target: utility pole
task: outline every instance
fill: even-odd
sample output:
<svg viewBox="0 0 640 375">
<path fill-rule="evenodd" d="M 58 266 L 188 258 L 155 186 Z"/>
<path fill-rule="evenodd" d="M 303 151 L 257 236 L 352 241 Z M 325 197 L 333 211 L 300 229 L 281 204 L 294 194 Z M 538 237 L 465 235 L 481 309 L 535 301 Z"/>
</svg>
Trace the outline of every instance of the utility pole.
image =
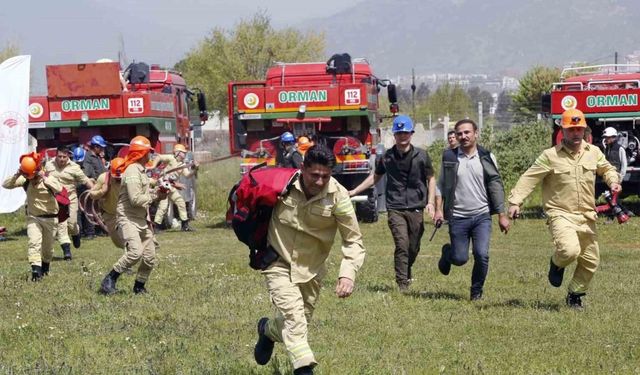
<svg viewBox="0 0 640 375">
<path fill-rule="evenodd" d="M 444 116 L 443 125 L 443 138 L 446 144 L 447 141 L 447 134 L 449 130 L 449 124 L 450 118 L 449 120 L 449 115 L 448 113 Z"/>
<path fill-rule="evenodd" d="M 482 101 L 479 101 L 478 104 L 478 117 L 479 121 L 478 122 L 478 126 L 479 130 L 482 130 L 483 126 L 483 105 Z"/>
<path fill-rule="evenodd" d="M 614 56 L 614 61 L 615 66 L 614 68 L 616 73 L 617 71 L 618 57 L 618 53 L 619 52 L 615 51 Z"/>
<path fill-rule="evenodd" d="M 416 89 L 415 80 L 415 71 L 413 67 L 412 70 L 412 82 L 411 86 L 412 96 L 412 117 L 414 121 L 416 121 L 415 102 L 415 93 Z"/>
</svg>

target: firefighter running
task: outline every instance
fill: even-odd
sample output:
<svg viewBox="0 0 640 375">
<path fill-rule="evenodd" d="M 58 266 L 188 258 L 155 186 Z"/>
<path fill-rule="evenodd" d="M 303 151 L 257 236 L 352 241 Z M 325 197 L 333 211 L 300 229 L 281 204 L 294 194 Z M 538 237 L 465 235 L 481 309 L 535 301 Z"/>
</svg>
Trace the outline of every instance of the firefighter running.
<svg viewBox="0 0 640 375">
<path fill-rule="evenodd" d="M 160 164 L 165 164 L 165 170 L 170 170 L 183 167 L 183 169 L 176 170 L 163 177 L 170 182 L 169 192 L 167 197 L 159 202 L 154 219 L 155 227 L 159 229 L 168 210 L 169 204 L 175 204 L 178 209 L 178 214 L 181 221 L 181 231 L 194 231 L 189 225 L 189 220 L 185 201 L 179 191 L 185 187 L 177 181 L 181 176 L 186 177 L 191 177 L 197 169 L 198 165 L 194 163 L 192 168 L 186 167 L 185 161 L 187 150 L 185 146 L 181 144 L 175 144 L 173 151 L 173 155 L 159 155 L 153 159 L 150 169 L 156 168 Z"/>
<path fill-rule="evenodd" d="M 537 185 L 542 183 L 542 198 L 548 226 L 555 245 L 555 251 L 550 260 L 548 279 L 552 286 L 561 287 L 565 268 L 574 262 L 577 263 L 572 279 L 569 284 L 566 302 L 569 307 L 582 310 L 584 297 L 600 260 L 596 229 L 596 217 L 594 191 L 595 175 L 601 175 L 613 193 L 621 191 L 619 175 L 614 166 L 609 163 L 599 148 L 584 141 L 584 134 L 587 126 L 584 114 L 575 108 L 563 112 L 561 121 L 563 136 L 563 141 L 557 145 L 543 151 L 529 169 L 521 176 L 509 197 L 509 216 L 516 218 L 520 212 L 520 206 Z"/>
<path fill-rule="evenodd" d="M 60 244 L 63 251 L 65 260 L 71 260 L 72 256 L 70 246 L 72 238 L 75 249 L 80 247 L 80 232 L 78 222 L 78 196 L 76 190 L 76 185 L 82 184 L 88 188 L 92 188 L 94 184 L 84 173 L 78 164 L 68 159 L 71 153 L 67 146 L 58 146 L 55 159 L 50 161 L 45 164 L 45 173 L 57 178 L 62 185 L 66 188 L 70 202 L 69 207 L 69 218 L 65 221 L 58 223 L 57 232 L 57 239 Z"/>
<path fill-rule="evenodd" d="M 41 167 L 41 156 L 36 153 L 31 153 L 20 156 L 20 166 L 17 172 L 4 181 L 3 187 L 7 189 L 25 188 L 27 197 L 27 214 L 28 260 L 31 266 L 32 280 L 37 281 L 41 280 L 42 276 L 48 274 L 53 256 L 53 247 L 54 235 L 58 222 L 57 218 L 59 207 L 54 195 L 62 191 L 62 186 L 54 176 L 46 176 Z"/>
<path fill-rule="evenodd" d="M 145 171 L 145 165 L 149 160 L 153 149 L 148 138 L 141 136 L 136 136 L 131 140 L 128 153 L 119 171 L 123 171 L 121 181 L 121 186 L 116 207 L 116 226 L 125 243 L 125 253 L 114 265 L 112 269 L 102 281 L 100 291 L 105 294 L 112 294 L 116 292 L 116 283 L 122 272 L 140 262 L 133 289 L 134 294 L 147 293 L 145 286 L 150 274 L 156 263 L 156 249 L 153 232 L 148 215 L 148 208 L 155 200 L 166 198 L 166 193 L 150 190 L 150 180 Z"/>
<path fill-rule="evenodd" d="M 365 255 L 361 234 L 348 191 L 330 175 L 336 158 L 329 150 L 317 146 L 309 149 L 303 164 L 301 178 L 295 182 L 287 196 L 276 204 L 272 214 L 268 232 L 268 242 L 279 256 L 274 262 L 262 271 L 272 301 L 277 310 L 275 319 L 261 318 L 258 322 L 258 339 L 254 351 L 255 361 L 261 365 L 267 364 L 271 358 L 275 341 L 284 343 L 294 368 L 294 374 L 311 374 L 317 362 L 307 340 L 308 325 L 317 304 L 323 279 L 327 272 L 326 262 L 337 231 L 341 233 L 343 255 L 335 291 L 339 298 L 349 297 L 353 292 L 356 274 L 362 265 Z"/>
</svg>

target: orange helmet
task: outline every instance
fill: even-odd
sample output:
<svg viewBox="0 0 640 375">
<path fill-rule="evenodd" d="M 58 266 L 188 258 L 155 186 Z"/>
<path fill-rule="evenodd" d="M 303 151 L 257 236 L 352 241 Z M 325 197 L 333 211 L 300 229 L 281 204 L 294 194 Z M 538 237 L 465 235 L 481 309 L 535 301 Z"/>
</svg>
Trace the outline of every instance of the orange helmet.
<svg viewBox="0 0 640 375">
<path fill-rule="evenodd" d="M 40 162 L 41 158 L 39 154 L 35 152 L 21 155 L 19 160 L 20 162 L 20 171 L 25 175 L 28 180 L 34 178 L 40 166 Z"/>
<path fill-rule="evenodd" d="M 304 136 L 302 136 L 298 138 L 298 150 L 300 153 L 304 155 L 309 148 L 314 145 L 314 142 L 310 141 L 308 137 Z"/>
<path fill-rule="evenodd" d="M 110 173 L 111 177 L 119 179 L 121 176 L 121 172 L 117 170 L 124 164 L 124 158 L 119 157 L 113 158 L 110 163 Z"/>
<path fill-rule="evenodd" d="M 143 136 L 135 136 L 130 142 L 129 148 L 129 152 L 136 151 L 153 151 L 153 147 L 152 147 L 150 142 L 149 139 Z"/>
<path fill-rule="evenodd" d="M 178 144 L 180 143 L 176 144 L 175 144 L 173 148 L 173 152 L 174 154 L 178 152 L 182 152 L 186 153 L 187 151 L 186 147 L 182 144 Z"/>
<path fill-rule="evenodd" d="M 562 115 L 561 124 L 563 128 L 580 127 L 586 128 L 587 126 L 585 118 L 583 112 L 577 109 L 569 109 L 564 111 Z"/>
</svg>

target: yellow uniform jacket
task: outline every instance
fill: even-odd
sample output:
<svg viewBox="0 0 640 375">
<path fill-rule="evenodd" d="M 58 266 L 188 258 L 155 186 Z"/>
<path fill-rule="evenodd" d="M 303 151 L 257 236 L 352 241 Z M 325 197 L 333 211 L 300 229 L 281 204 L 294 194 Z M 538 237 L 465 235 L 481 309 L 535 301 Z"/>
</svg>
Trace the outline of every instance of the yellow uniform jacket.
<svg viewBox="0 0 640 375">
<path fill-rule="evenodd" d="M 326 273 L 325 262 L 329 255 L 337 231 L 341 233 L 343 258 L 338 277 L 345 277 L 355 281 L 356 274 L 362 265 L 365 255 L 361 234 L 352 203 L 347 190 L 332 177 L 321 193 L 307 200 L 301 186 L 300 180 L 296 181 L 288 194 L 276 204 L 269 224 L 268 241 L 284 261 L 291 265 L 291 282 L 296 283 L 304 283 L 319 275 L 323 277 Z"/>
</svg>

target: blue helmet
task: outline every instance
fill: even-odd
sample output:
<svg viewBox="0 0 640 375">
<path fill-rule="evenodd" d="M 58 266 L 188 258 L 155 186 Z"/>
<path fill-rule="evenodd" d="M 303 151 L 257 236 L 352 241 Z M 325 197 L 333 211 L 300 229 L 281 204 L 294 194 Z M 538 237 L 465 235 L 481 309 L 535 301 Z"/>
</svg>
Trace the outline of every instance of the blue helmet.
<svg viewBox="0 0 640 375">
<path fill-rule="evenodd" d="M 295 138 L 293 134 L 289 132 L 286 132 L 282 134 L 280 138 L 281 142 L 295 142 Z"/>
<path fill-rule="evenodd" d="M 85 151 L 83 147 L 82 146 L 78 146 L 74 148 L 72 153 L 73 155 L 73 161 L 78 162 L 83 162 L 83 161 L 85 157 Z"/>
<path fill-rule="evenodd" d="M 394 118 L 392 129 L 392 133 L 403 132 L 414 132 L 414 126 L 412 121 L 410 117 L 405 115 L 399 115 Z"/>
<path fill-rule="evenodd" d="M 90 145 L 96 145 L 106 149 L 107 145 L 103 137 L 99 135 L 96 135 L 92 137 L 90 141 Z"/>
</svg>

